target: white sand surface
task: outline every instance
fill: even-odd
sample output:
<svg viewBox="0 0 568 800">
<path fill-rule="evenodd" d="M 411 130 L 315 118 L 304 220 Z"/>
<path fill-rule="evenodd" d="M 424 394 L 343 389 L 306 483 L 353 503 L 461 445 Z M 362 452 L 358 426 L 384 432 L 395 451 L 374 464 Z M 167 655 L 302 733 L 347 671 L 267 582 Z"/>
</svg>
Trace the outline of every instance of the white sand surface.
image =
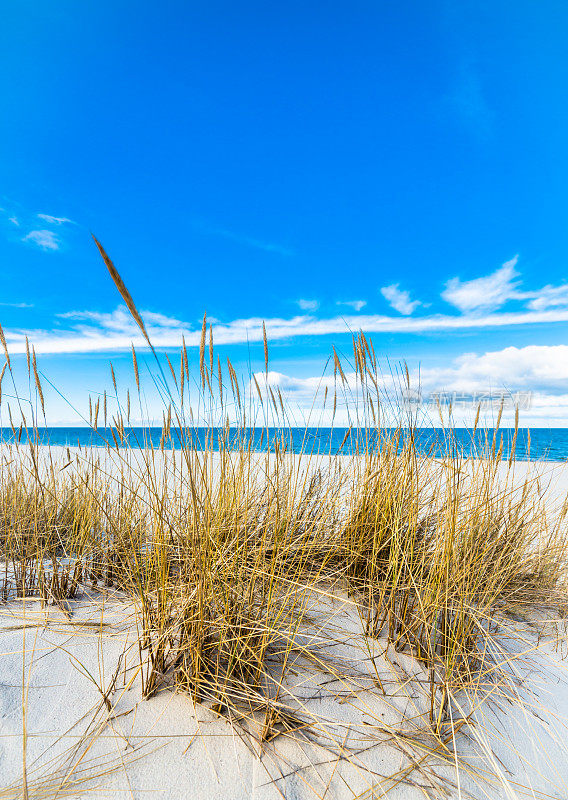
<svg viewBox="0 0 568 800">
<path fill-rule="evenodd" d="M 328 655 L 352 662 L 352 686 L 346 680 L 330 683 L 328 674 L 298 671 L 294 692 L 320 721 L 316 729 L 321 745 L 298 733 L 283 735 L 262 746 L 205 706 L 194 706 L 190 697 L 165 690 L 149 699 L 142 699 L 136 674 L 137 652 L 131 607 L 122 599 L 97 597 L 70 602 L 70 620 L 56 606 L 42 609 L 36 601 L 6 603 L 1 612 L 0 707 L 0 797 L 22 798 L 24 727 L 28 797 L 153 798 L 237 799 L 381 797 L 392 782 L 384 778 L 402 771 L 407 781 L 391 789 L 387 796 L 401 800 L 443 796 L 444 785 L 455 798 L 568 797 L 568 671 L 554 640 L 538 644 L 526 622 L 515 623 L 524 633 L 522 668 L 503 698 L 500 693 L 474 713 L 474 720 L 456 746 L 462 768 L 435 758 L 425 759 L 421 768 L 404 771 L 421 753 L 404 739 L 404 733 L 413 734 L 428 706 L 427 675 L 409 655 L 383 651 L 379 640 L 374 661 L 386 694 L 379 692 L 370 663 L 358 637 L 358 621 L 348 600 L 333 609 L 338 629 L 344 631 L 341 644 L 328 648 Z"/>
</svg>

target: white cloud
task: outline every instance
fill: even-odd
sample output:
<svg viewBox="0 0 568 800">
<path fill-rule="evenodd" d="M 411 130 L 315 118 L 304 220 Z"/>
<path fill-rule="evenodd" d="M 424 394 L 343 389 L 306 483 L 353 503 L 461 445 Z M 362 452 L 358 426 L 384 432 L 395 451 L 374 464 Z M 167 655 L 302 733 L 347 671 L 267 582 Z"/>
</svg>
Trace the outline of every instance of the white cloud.
<svg viewBox="0 0 568 800">
<path fill-rule="evenodd" d="M 300 336 L 348 335 L 351 330 L 363 330 L 366 334 L 403 333 L 417 334 L 444 331 L 473 330 L 489 330 L 507 326 L 522 326 L 568 322 L 568 309 L 552 309 L 543 311 L 505 312 L 474 316 L 436 315 L 417 317 L 398 317 L 383 315 L 358 314 L 319 318 L 309 315 L 300 315 L 289 318 L 265 318 L 268 337 L 271 341 L 285 340 Z M 35 345 L 38 353 L 105 352 L 130 348 L 131 342 L 142 348 L 147 346 L 139 330 L 126 309 L 121 306 L 111 313 L 84 311 L 72 311 L 58 316 L 69 323 L 56 330 L 12 329 L 5 332 L 13 352 L 24 352 L 26 334 Z M 141 310 L 153 343 L 158 348 L 177 348 L 183 335 L 188 346 L 200 346 L 201 324 L 181 321 L 164 315 Z M 240 344 L 250 342 L 261 342 L 263 338 L 263 317 L 255 317 L 224 322 L 211 319 L 215 340 L 219 344 Z"/>
<path fill-rule="evenodd" d="M 262 372 L 255 373 L 255 378 L 261 387 L 267 385 L 271 387 L 293 392 L 305 393 L 312 396 L 319 389 L 333 387 L 334 381 L 331 375 L 321 376 L 297 377 L 287 375 L 283 373 L 275 371 L 268 371 L 268 373 Z M 354 382 L 355 374 L 350 372 L 345 378 Z"/>
<path fill-rule="evenodd" d="M 401 290 L 398 283 L 383 287 L 380 290 L 383 296 L 396 311 L 405 316 L 411 315 L 416 308 L 422 303 L 418 300 L 411 301 L 409 292 L 405 290 Z"/>
<path fill-rule="evenodd" d="M 447 283 L 441 297 L 464 313 L 476 313 L 482 311 L 496 310 L 511 299 L 524 297 L 518 290 L 518 281 L 514 280 L 519 275 L 515 269 L 518 259 L 517 255 L 490 275 L 463 282 L 457 277 L 450 279 Z"/>
<path fill-rule="evenodd" d="M 6 307 L 19 308 L 33 308 L 34 304 L 27 303 L 23 302 L 0 302 L 0 306 Z"/>
<path fill-rule="evenodd" d="M 460 356 L 448 367 L 421 369 L 420 374 L 420 384 L 423 395 L 435 391 L 465 393 L 481 398 L 489 393 L 495 397 L 513 395 L 517 392 L 530 392 L 530 406 L 521 410 L 521 424 L 551 427 L 568 425 L 568 345 L 530 345 L 522 348 L 511 347 L 479 354 L 471 353 Z M 466 424 L 472 424 L 477 404 L 473 402 L 470 406 L 461 407 L 458 412 Z M 504 424 L 513 425 L 515 409 L 513 400 L 505 410 Z M 485 409 L 489 424 L 493 423 L 497 408 L 494 403 L 493 410 Z M 414 379 L 416 385 L 419 377 L 415 372 Z"/>
<path fill-rule="evenodd" d="M 420 384 L 423 389 L 428 391 L 435 390 L 470 391 L 489 388 L 530 389 L 534 390 L 557 389 L 568 391 L 568 345 L 531 345 L 521 348 L 509 347 L 496 351 L 489 351 L 481 354 L 465 353 L 455 359 L 449 366 L 425 368 L 410 373 L 412 386 Z M 334 376 L 298 378 L 270 370 L 268 374 L 268 384 L 292 391 L 310 393 L 320 384 L 325 387 L 333 385 Z M 384 388 L 398 384 L 398 377 L 387 368 L 380 380 Z M 353 387 L 357 384 L 355 373 L 346 372 L 347 383 Z M 260 381 L 261 372 L 256 376 Z"/>
<path fill-rule="evenodd" d="M 568 307 L 568 283 L 557 286 L 547 285 L 538 290 L 522 291 L 520 287 L 519 274 L 516 269 L 519 256 L 515 256 L 492 274 L 468 281 L 461 281 L 457 276 L 448 281 L 441 297 L 465 314 L 473 314 L 497 310 L 511 300 L 525 301 L 527 308 L 536 311 L 544 311 L 551 308 Z"/>
<path fill-rule="evenodd" d="M 37 214 L 37 217 L 45 221 L 50 224 L 57 225 L 61 225 L 67 223 L 74 224 L 72 220 L 68 218 L 64 217 L 56 217 L 51 215 L 45 214 Z"/>
<path fill-rule="evenodd" d="M 46 230 L 32 230 L 21 240 L 25 242 L 30 242 L 45 250 L 59 250 L 60 242 L 58 238 L 52 231 Z"/>
<path fill-rule="evenodd" d="M 421 371 L 421 382 L 429 386 L 437 384 L 445 389 L 469 391 L 490 384 L 494 386 L 535 389 L 540 388 L 563 387 L 568 391 L 568 345 L 530 345 L 520 348 L 511 346 L 498 351 L 489 351 L 483 354 L 466 353 L 456 359 L 450 367 L 426 369 Z"/>
<path fill-rule="evenodd" d="M 129 335 L 134 334 L 138 335 L 139 330 L 126 306 L 120 306 L 111 313 L 85 311 L 73 311 L 57 314 L 59 318 L 91 323 L 99 329 L 113 333 Z M 188 324 L 174 318 L 155 312 L 145 311 L 143 315 L 146 328 L 150 335 L 162 336 L 165 332 L 172 330 L 181 334 L 192 331 Z M 82 330 L 90 330 L 89 326 L 78 326 Z"/>
<path fill-rule="evenodd" d="M 297 304 L 302 310 L 307 311 L 314 311 L 318 310 L 320 304 L 319 301 L 311 299 L 297 299 Z"/>
<path fill-rule="evenodd" d="M 347 306 L 353 308 L 356 312 L 360 311 L 363 307 L 367 305 L 367 301 L 363 300 L 352 300 L 348 301 L 336 301 L 336 305 L 341 306 Z"/>
<path fill-rule="evenodd" d="M 11 216 L 8 221 L 10 222 L 17 227 L 21 226 L 20 225 L 20 223 L 17 217 L 15 216 Z"/>
<path fill-rule="evenodd" d="M 563 307 L 568 306 L 568 284 L 564 284 L 556 287 L 549 285 L 545 286 L 537 292 L 527 293 L 527 297 L 533 297 L 527 305 L 529 308 L 539 311 L 554 307 Z"/>
<path fill-rule="evenodd" d="M 411 389 L 419 389 L 423 400 L 427 402 L 432 392 L 461 393 L 479 398 L 456 410 L 467 424 L 472 424 L 479 400 L 489 394 L 495 398 L 511 396 L 503 421 L 511 425 L 514 418 L 514 393 L 519 392 L 531 392 L 531 408 L 521 410 L 521 424 L 568 425 L 568 345 L 545 346 L 531 345 L 522 348 L 508 347 L 501 350 L 482 353 L 464 353 L 447 366 L 409 369 Z M 270 386 L 279 388 L 295 407 L 308 413 L 310 408 L 321 410 L 325 391 L 333 393 L 336 383 L 332 371 L 323 376 L 296 377 L 271 370 L 267 376 L 260 372 L 255 376 L 262 388 L 266 380 Z M 406 388 L 406 382 L 385 363 L 385 371 L 378 376 L 378 388 L 383 399 L 383 414 L 392 415 L 394 409 L 401 408 L 402 393 Z M 355 372 L 345 371 L 347 397 L 361 396 Z M 432 399 L 432 404 L 423 406 L 424 424 L 428 424 L 428 414 L 432 414 L 432 421 L 437 424 L 437 405 Z M 486 421 L 491 425 L 496 412 L 495 405 L 485 408 Z M 338 418 L 341 424 L 349 424 L 346 409 Z M 339 387 L 341 398 L 345 389 L 341 383 Z M 317 391 L 319 404 L 313 402 Z"/>
</svg>

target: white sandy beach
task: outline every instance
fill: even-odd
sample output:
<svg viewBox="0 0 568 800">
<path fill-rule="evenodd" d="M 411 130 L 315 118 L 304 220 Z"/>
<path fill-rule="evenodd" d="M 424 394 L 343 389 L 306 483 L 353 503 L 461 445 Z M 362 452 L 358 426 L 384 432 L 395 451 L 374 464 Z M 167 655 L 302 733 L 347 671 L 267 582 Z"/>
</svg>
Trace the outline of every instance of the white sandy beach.
<svg viewBox="0 0 568 800">
<path fill-rule="evenodd" d="M 428 694 L 416 692 L 416 682 L 405 686 L 406 674 L 420 677 L 420 669 L 410 657 L 396 652 L 377 659 L 379 674 L 387 692 L 384 698 L 374 688 L 353 699 L 348 686 L 318 686 L 327 676 L 303 675 L 301 683 L 311 709 L 321 717 L 326 746 L 317 746 L 296 735 L 295 740 L 282 736 L 260 749 L 212 711 L 202 706 L 195 709 L 189 697 L 165 691 L 150 699 L 142 700 L 137 683 L 128 688 L 130 672 L 120 674 L 108 708 L 91 677 L 107 691 L 129 639 L 128 606 L 110 601 L 102 614 L 98 604 L 75 602 L 70 622 L 56 609 L 40 610 L 38 603 L 11 603 L 2 609 L 0 768 L 4 797 L 22 797 L 22 674 L 26 696 L 28 797 L 158 798 L 244 798 L 336 798 L 379 797 L 393 783 L 383 779 L 405 769 L 409 762 L 391 740 L 392 733 L 401 729 L 401 711 L 413 716 L 425 711 Z M 461 795 L 499 799 L 505 797 L 566 797 L 568 793 L 568 669 L 551 644 L 536 644 L 527 632 L 527 655 L 532 663 L 519 690 L 523 705 L 484 706 L 476 715 L 477 722 L 458 748 L 461 758 L 480 774 L 496 772 L 489 782 L 468 778 L 463 767 L 460 773 Z M 410 770 L 404 783 L 390 791 L 388 797 L 413 800 L 429 788 L 433 796 L 443 796 L 441 778 L 455 787 L 453 796 L 460 797 L 453 766 L 438 760 L 438 766 L 417 770 Z M 360 664 L 363 654 L 354 644 L 344 652 Z"/>
</svg>

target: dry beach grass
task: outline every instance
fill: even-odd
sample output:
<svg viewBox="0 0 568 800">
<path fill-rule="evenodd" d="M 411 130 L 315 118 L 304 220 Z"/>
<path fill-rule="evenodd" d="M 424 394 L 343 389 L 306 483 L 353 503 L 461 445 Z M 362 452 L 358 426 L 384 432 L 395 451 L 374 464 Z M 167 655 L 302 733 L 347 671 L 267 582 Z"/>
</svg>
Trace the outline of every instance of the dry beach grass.
<svg viewBox="0 0 568 800">
<path fill-rule="evenodd" d="M 0 466 L 0 535 L 4 637 L 24 637 L 21 651 L 2 648 L 20 692 L 18 769 L 6 770 L 0 797 L 107 797 L 104 780 L 124 774 L 131 797 L 141 789 L 130 780 L 140 759 L 159 759 L 162 742 L 154 729 L 132 735 L 135 744 L 109 754 L 101 743 L 128 719 L 171 701 L 197 721 L 205 717 L 221 739 L 227 732 L 264 764 L 266 779 L 258 796 L 354 797 L 413 796 L 524 796 L 483 733 L 482 713 L 505 715 L 530 708 L 524 677 L 537 661 L 540 640 L 562 641 L 566 596 L 566 505 L 550 506 L 533 475 L 516 480 L 514 460 L 503 461 L 498 433 L 472 456 L 462 454 L 447 429 L 444 458 L 427 457 L 417 450 L 413 420 L 404 419 L 396 432 L 381 429 L 382 404 L 373 345 L 361 334 L 353 339 L 353 368 L 357 377 L 356 397 L 347 382 L 341 361 L 334 351 L 335 392 L 326 393 L 325 402 L 333 412 L 339 399 L 353 405 L 355 455 L 310 452 L 307 440 L 300 457 L 289 454 L 286 436 L 271 436 L 271 430 L 289 419 L 283 395 L 254 376 L 243 384 L 229 362 L 223 368 L 204 317 L 198 368 L 198 402 L 185 344 L 177 368 L 156 356 L 153 379 L 165 401 L 161 446 L 128 437 L 131 407 L 142 404 L 143 387 L 136 352 L 131 353 L 138 397 L 122 396 L 113 370 L 114 414 L 106 394 L 91 403 L 90 424 L 99 447 L 59 451 L 34 444 L 24 427 L 14 427 L 14 443 L 3 447 Z M 44 637 L 51 631 L 50 647 L 61 650 L 98 699 L 72 730 L 58 732 L 48 756 L 29 731 L 30 691 Z M 99 245 L 112 277 L 151 348 L 143 322 L 115 267 Z M 41 378 L 33 349 L 28 354 L 32 407 L 43 407 Z M 380 772 L 369 754 L 382 747 L 398 754 L 398 767 Z M 264 431 L 262 453 L 252 450 L 252 426 Z M 200 723 L 184 740 L 184 753 L 204 733 Z M 7 348 L 4 381 L 13 373 Z M 31 431 L 39 422 L 35 416 L 24 423 Z M 207 429 L 196 438 L 195 419 Z M 268 377 L 268 343 L 265 337 L 265 373 Z"/>
</svg>

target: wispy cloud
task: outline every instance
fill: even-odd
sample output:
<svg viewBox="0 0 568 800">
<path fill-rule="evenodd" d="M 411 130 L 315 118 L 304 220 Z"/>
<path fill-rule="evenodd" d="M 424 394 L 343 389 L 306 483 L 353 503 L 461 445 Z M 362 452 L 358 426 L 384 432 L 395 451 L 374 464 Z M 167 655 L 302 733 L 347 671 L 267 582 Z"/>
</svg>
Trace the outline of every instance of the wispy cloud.
<svg viewBox="0 0 568 800">
<path fill-rule="evenodd" d="M 59 249 L 60 245 L 60 240 L 51 230 L 32 230 L 22 238 L 22 241 L 31 243 L 39 247 L 44 250 L 51 250 L 55 251 Z"/>
<path fill-rule="evenodd" d="M 518 256 L 506 262 L 492 274 L 467 281 L 461 281 L 458 276 L 450 279 L 441 295 L 443 299 L 464 313 L 487 311 L 499 308 L 511 299 L 517 299 L 525 297 L 518 289 L 519 284 L 517 268 Z"/>
<path fill-rule="evenodd" d="M 420 300 L 411 300 L 410 293 L 405 290 L 401 290 L 398 283 L 383 287 L 380 290 L 383 296 L 392 307 L 401 314 L 407 316 L 412 314 L 417 307 L 421 305 Z"/>
<path fill-rule="evenodd" d="M 50 224 L 57 225 L 61 225 L 67 223 L 71 224 L 75 224 L 72 220 L 66 217 L 58 217 L 47 214 L 39 213 L 38 212 L 37 217 Z"/>
<path fill-rule="evenodd" d="M 300 315 L 289 318 L 265 318 L 268 336 L 271 341 L 291 339 L 301 336 L 346 335 L 351 330 L 361 330 L 369 334 L 405 333 L 414 334 L 464 330 L 489 330 L 509 326 L 522 326 L 568 322 L 568 309 L 557 308 L 540 311 L 529 310 L 463 316 L 436 314 L 416 317 L 361 314 L 321 318 L 310 315 Z M 141 349 L 147 346 L 126 308 L 120 307 L 110 314 L 87 311 L 72 311 L 58 317 L 70 323 L 65 327 L 44 330 L 25 328 L 6 330 L 6 336 L 14 353 L 24 352 L 26 334 L 35 345 L 38 353 L 108 352 L 129 349 L 132 342 Z M 189 347 L 199 347 L 201 332 L 199 323 L 189 323 L 152 312 L 142 312 L 152 341 L 157 348 L 174 348 L 180 346 L 182 335 Z M 263 317 L 247 318 L 213 322 L 214 337 L 217 344 L 243 344 L 249 342 L 261 342 L 263 338 Z"/>
<path fill-rule="evenodd" d="M 450 279 L 441 295 L 442 298 L 465 314 L 474 314 L 497 310 L 510 301 L 524 301 L 528 309 L 536 311 L 543 311 L 547 309 L 568 307 L 568 283 L 557 286 L 548 285 L 536 290 L 521 290 L 520 275 L 516 268 L 518 261 L 518 255 L 489 275 L 463 282 L 457 277 Z"/>
<path fill-rule="evenodd" d="M 34 245 L 46 251 L 58 251 L 64 243 L 61 236 L 52 229 L 68 224 L 76 225 L 69 217 L 61 217 L 48 214 L 31 212 L 19 203 L 11 202 L 0 209 L 0 216 L 7 239 Z"/>
<path fill-rule="evenodd" d="M 532 298 L 528 304 L 528 307 L 537 311 L 555 307 L 564 307 L 568 306 L 568 284 L 557 286 L 548 285 L 535 292 L 529 293 L 525 293 L 525 296 Z"/>
<path fill-rule="evenodd" d="M 104 331 L 128 334 L 132 331 L 136 332 L 137 328 L 128 309 L 124 306 L 120 306 L 111 313 L 87 311 L 71 311 L 57 314 L 58 319 L 68 319 L 83 323 L 84 322 L 91 323 Z M 151 311 L 144 311 L 144 319 L 147 331 L 151 334 L 161 335 L 165 330 L 172 330 L 185 332 L 192 329 L 189 325 L 175 318 Z"/>
<path fill-rule="evenodd" d="M 367 301 L 363 300 L 350 300 L 346 301 L 336 301 L 336 305 L 341 306 L 347 306 L 352 308 L 357 312 L 367 305 Z"/>
<path fill-rule="evenodd" d="M 18 302 L 0 302 L 0 306 L 4 307 L 19 308 L 34 308 L 34 303 Z"/>
<path fill-rule="evenodd" d="M 264 240 L 229 230 L 222 227 L 213 226 L 201 223 L 196 223 L 197 227 L 205 233 L 210 235 L 217 236 L 247 247 L 287 257 L 295 255 L 294 251 L 290 248 L 277 243 L 268 242 Z"/>
<path fill-rule="evenodd" d="M 302 298 L 295 301 L 301 310 L 312 312 L 318 310 L 320 304 L 318 300 L 312 299 L 302 299 Z"/>
</svg>

